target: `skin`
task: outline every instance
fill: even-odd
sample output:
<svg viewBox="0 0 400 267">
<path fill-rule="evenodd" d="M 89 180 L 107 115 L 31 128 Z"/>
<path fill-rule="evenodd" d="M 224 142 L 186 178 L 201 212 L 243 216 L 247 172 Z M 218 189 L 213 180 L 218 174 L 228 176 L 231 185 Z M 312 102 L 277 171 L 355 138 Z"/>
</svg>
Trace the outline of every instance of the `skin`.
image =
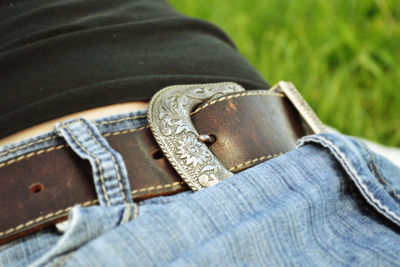
<svg viewBox="0 0 400 267">
<path fill-rule="evenodd" d="M 135 102 L 130 102 L 110 105 L 91 109 L 71 114 L 54 119 L 17 132 L 9 136 L 0 139 L 0 146 L 6 145 L 14 142 L 20 140 L 24 139 L 40 134 L 45 133 L 52 130 L 55 123 L 75 118 L 85 118 L 91 120 L 121 113 L 140 110 L 146 109 L 148 105 L 148 102 L 140 101 L 133 101 Z"/>
</svg>

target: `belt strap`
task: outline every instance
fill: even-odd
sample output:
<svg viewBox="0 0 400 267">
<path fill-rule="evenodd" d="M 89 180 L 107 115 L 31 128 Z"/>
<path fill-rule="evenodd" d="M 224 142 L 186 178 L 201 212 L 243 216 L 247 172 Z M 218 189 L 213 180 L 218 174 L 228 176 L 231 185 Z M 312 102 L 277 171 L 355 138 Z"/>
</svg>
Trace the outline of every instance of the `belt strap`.
<svg viewBox="0 0 400 267">
<path fill-rule="evenodd" d="M 89 163 L 81 159 L 65 144 L 41 150 L 0 163 L 0 212 L 2 217 L 0 221 L 0 244 L 4 242 L 40 229 L 66 219 L 69 210 L 76 204 L 87 206 L 98 204 Z M 294 148 L 298 138 L 304 135 L 299 114 L 283 94 L 269 91 L 248 91 L 219 98 L 204 104 L 191 113 L 192 122 L 200 134 L 213 134 L 217 140 L 208 147 L 226 168 L 232 172 L 238 172 L 266 160 L 273 158 Z M 111 147 L 121 154 L 127 168 L 133 200 L 138 201 L 157 196 L 174 194 L 189 189 L 162 154 L 148 126 L 140 128 L 104 134 Z"/>
</svg>

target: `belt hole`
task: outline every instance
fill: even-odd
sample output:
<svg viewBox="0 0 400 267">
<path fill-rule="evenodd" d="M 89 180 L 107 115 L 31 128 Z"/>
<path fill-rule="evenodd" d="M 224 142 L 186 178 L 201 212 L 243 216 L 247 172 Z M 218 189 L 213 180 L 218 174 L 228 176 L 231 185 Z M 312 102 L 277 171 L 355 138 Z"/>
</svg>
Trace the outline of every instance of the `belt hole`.
<svg viewBox="0 0 400 267">
<path fill-rule="evenodd" d="M 160 159 L 164 158 L 164 155 L 162 151 L 158 149 L 157 149 L 153 151 L 152 154 L 152 158 L 157 160 Z"/>
<path fill-rule="evenodd" d="M 44 188 L 45 187 L 41 184 L 39 183 L 35 183 L 37 184 L 34 184 L 29 187 L 29 191 L 33 194 L 40 193 Z"/>
</svg>

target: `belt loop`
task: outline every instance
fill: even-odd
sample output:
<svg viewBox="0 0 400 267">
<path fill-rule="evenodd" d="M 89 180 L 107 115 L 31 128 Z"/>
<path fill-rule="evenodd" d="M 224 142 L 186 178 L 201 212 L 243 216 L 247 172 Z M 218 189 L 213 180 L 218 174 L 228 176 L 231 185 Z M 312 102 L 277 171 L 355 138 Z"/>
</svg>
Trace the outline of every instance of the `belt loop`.
<svg viewBox="0 0 400 267">
<path fill-rule="evenodd" d="M 67 143 L 78 156 L 89 161 L 92 169 L 94 183 L 100 205 L 107 205 L 107 206 L 133 203 L 130 193 L 130 188 L 127 171 L 123 160 L 120 154 L 111 148 L 108 143 L 98 130 L 92 123 L 85 119 L 81 118 L 55 124 L 55 131 L 65 139 Z"/>
</svg>

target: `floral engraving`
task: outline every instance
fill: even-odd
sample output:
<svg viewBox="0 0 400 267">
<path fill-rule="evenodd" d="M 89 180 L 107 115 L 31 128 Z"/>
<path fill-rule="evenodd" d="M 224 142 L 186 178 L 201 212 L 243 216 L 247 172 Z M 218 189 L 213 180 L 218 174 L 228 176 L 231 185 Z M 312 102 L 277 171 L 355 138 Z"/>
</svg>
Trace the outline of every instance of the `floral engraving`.
<svg viewBox="0 0 400 267">
<path fill-rule="evenodd" d="M 222 83 L 218 84 L 187 85 L 167 87 L 156 94 L 152 99 L 149 105 L 148 120 L 152 131 L 160 147 L 168 159 L 177 171 L 193 190 L 200 190 L 232 175 L 228 170 L 221 165 L 205 144 L 198 141 L 197 138 L 199 134 L 192 124 L 190 117 L 190 113 L 195 106 L 206 101 L 223 95 L 229 93 L 244 91 L 242 87 L 233 83 Z"/>
<path fill-rule="evenodd" d="M 182 140 L 178 140 L 177 153 L 180 157 L 181 159 L 185 159 L 186 161 L 186 165 L 193 165 L 195 168 L 198 164 L 203 165 L 206 161 L 210 159 L 210 156 L 207 151 L 202 144 L 203 143 L 198 142 L 193 135 L 189 135 L 189 136 L 185 138 Z"/>
</svg>

